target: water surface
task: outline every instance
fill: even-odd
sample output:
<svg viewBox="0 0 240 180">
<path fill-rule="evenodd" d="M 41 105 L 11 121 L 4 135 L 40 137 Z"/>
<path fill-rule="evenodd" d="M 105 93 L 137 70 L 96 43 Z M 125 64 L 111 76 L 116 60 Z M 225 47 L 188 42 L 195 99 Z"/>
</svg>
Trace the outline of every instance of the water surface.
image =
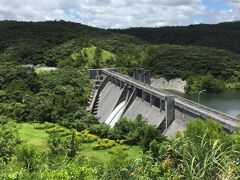
<svg viewBox="0 0 240 180">
<path fill-rule="evenodd" d="M 203 92 L 205 93 L 201 93 L 199 100 L 200 100 L 200 104 L 210 107 L 225 113 L 235 117 L 239 114 L 240 114 L 240 92 L 233 92 L 215 93 L 207 93 Z M 170 92 L 186 98 L 193 101 L 198 102 L 198 94 L 187 94 L 172 90 L 167 90 Z"/>
</svg>

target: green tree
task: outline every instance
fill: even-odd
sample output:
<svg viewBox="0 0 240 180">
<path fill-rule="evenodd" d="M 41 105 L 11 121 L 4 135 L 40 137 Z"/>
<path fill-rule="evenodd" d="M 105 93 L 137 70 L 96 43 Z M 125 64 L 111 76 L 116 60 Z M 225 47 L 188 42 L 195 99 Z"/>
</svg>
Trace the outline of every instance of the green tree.
<svg viewBox="0 0 240 180">
<path fill-rule="evenodd" d="M 16 123 L 12 122 L 8 123 L 7 123 L 0 125 L 0 157 L 3 161 L 4 163 L 8 163 L 11 159 L 14 154 L 15 154 L 17 145 L 19 145 L 21 142 L 18 135 L 18 128 Z"/>
</svg>

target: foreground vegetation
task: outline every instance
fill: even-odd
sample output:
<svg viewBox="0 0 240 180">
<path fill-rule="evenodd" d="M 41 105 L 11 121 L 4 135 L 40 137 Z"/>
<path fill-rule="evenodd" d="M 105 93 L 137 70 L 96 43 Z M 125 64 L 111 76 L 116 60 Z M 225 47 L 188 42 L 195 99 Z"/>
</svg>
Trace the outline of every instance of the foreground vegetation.
<svg viewBox="0 0 240 180">
<path fill-rule="evenodd" d="M 150 133 L 159 131 L 153 127 L 145 124 L 143 119 L 138 119 L 134 121 L 129 121 L 125 119 L 120 120 L 113 129 L 109 128 L 105 135 L 99 132 L 95 134 L 91 134 L 97 126 L 103 131 L 102 127 L 107 125 L 101 124 L 96 124 L 82 131 L 71 130 L 59 125 L 48 123 L 40 124 L 32 123 L 34 124 L 25 123 L 20 125 L 7 117 L 1 116 L 0 121 L 0 146 L 2 147 L 0 151 L 0 159 L 1 163 L 0 176 L 1 179 L 160 179 L 164 178 L 169 179 L 236 179 L 240 178 L 240 156 L 239 152 L 240 142 L 240 134 L 238 131 L 231 135 L 226 134 L 218 124 L 210 120 L 206 121 L 201 120 L 191 121 L 188 125 L 186 131 L 169 140 L 157 133 Z M 132 146 L 132 144 L 137 144 L 143 148 L 143 152 L 136 146 Z M 34 136 L 26 134 L 30 132 L 34 132 Z M 110 137 L 122 139 L 113 139 L 109 139 Z M 146 134 L 141 134 L 146 130 Z"/>
</svg>

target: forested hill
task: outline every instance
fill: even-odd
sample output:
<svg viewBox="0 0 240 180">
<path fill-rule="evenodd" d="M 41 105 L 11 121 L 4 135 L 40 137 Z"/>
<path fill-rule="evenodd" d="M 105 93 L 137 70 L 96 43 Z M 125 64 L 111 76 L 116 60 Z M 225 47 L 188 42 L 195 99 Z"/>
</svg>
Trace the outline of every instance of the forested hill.
<svg viewBox="0 0 240 180">
<path fill-rule="evenodd" d="M 236 53 L 226 50 L 200 46 L 186 45 L 175 45 L 184 40 L 192 34 L 192 42 L 203 41 L 197 33 L 192 32 L 190 33 L 183 31 L 181 36 L 175 35 L 173 29 L 178 33 L 178 29 L 198 29 L 198 26 L 180 27 L 169 27 L 157 29 L 145 28 L 131 29 L 120 32 L 124 33 L 139 32 L 133 36 L 87 26 L 79 23 L 74 23 L 62 21 L 32 22 L 0 21 L 0 66 L 18 65 L 31 64 L 64 68 L 68 67 L 82 69 L 87 72 L 88 68 L 116 67 L 123 72 L 130 73 L 134 67 L 142 67 L 151 70 L 152 74 L 170 79 L 179 77 L 188 81 L 188 91 L 197 91 L 204 88 L 210 91 L 216 91 L 230 89 L 240 89 L 240 55 Z M 221 31 L 216 29 L 221 32 L 218 37 L 220 39 L 215 39 L 209 36 L 205 38 L 206 42 L 210 41 L 220 46 L 222 44 L 227 46 L 229 39 L 238 44 L 237 37 L 233 38 L 233 34 L 238 32 L 237 22 L 233 28 L 227 27 Z M 179 41 L 171 44 L 163 44 L 168 41 L 160 37 L 157 32 L 161 30 L 165 30 L 164 38 Z M 202 24 L 199 29 L 199 34 L 203 28 L 210 33 L 212 28 Z M 162 39 L 162 44 L 155 44 Z M 227 36 L 231 37 L 226 40 L 222 39 Z M 157 34 L 148 33 L 153 31 Z M 168 28 L 173 31 L 167 31 Z M 216 43 L 221 40 L 221 43 Z"/>
<path fill-rule="evenodd" d="M 37 23 L 31 22 L 4 21 L 3 21 L 0 21 L 0 53 L 3 53 L 7 56 L 3 57 L 0 57 L 0 60 L 6 59 L 20 63 L 32 63 L 34 64 L 43 63 L 44 53 L 48 50 L 56 46 L 66 42 L 73 39 L 80 38 L 88 39 L 88 37 L 103 36 L 110 33 L 100 29 L 91 27 L 77 23 L 74 23 L 62 21 L 58 21 L 38 22 Z"/>
<path fill-rule="evenodd" d="M 184 45 L 198 45 L 223 49 L 229 50 L 240 54 L 240 22 L 231 22 L 227 23 L 223 23 L 211 25 L 207 24 L 203 24 L 186 26 L 167 27 L 151 28 L 144 28 L 144 27 L 125 29 L 121 29 L 111 30 L 111 31 L 120 33 L 124 34 L 128 34 L 136 37 L 151 43 L 164 43 Z"/>
</svg>

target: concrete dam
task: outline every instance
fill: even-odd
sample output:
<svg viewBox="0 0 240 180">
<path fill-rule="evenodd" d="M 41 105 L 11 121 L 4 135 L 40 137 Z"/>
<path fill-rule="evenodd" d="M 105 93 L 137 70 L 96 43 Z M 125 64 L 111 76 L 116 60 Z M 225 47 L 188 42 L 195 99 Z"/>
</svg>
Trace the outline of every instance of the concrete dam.
<svg viewBox="0 0 240 180">
<path fill-rule="evenodd" d="M 173 136 L 178 131 L 183 131 L 186 126 L 186 122 L 191 121 L 197 118 L 206 119 L 211 119 L 218 122 L 226 131 L 233 132 L 238 125 L 239 121 L 235 118 L 231 116 L 210 108 L 186 99 L 163 90 L 155 88 L 149 85 L 150 83 L 150 73 L 142 69 L 135 70 L 134 77 L 126 76 L 118 73 L 113 69 L 91 69 L 89 72 L 94 91 L 93 92 L 90 101 L 89 111 L 98 117 L 100 122 L 105 123 L 113 127 L 118 120 L 122 117 L 125 117 L 131 120 L 135 119 L 140 113 L 145 119 L 146 117 L 148 123 L 154 125 L 159 128 L 160 131 L 167 136 Z"/>
</svg>

